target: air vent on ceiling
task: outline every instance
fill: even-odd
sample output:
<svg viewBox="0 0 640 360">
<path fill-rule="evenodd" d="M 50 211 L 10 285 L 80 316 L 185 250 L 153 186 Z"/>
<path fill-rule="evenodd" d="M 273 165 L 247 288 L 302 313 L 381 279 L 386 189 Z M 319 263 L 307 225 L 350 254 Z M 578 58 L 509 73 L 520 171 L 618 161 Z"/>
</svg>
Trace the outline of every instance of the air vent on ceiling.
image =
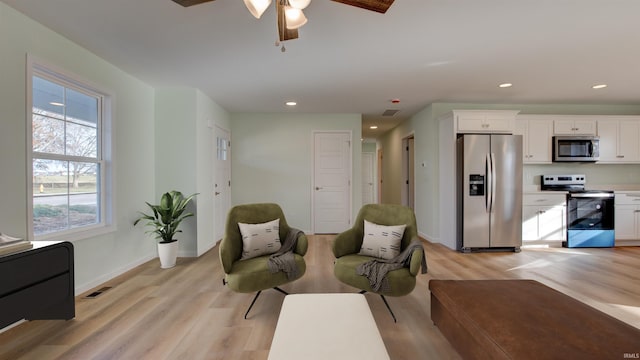
<svg viewBox="0 0 640 360">
<path fill-rule="evenodd" d="M 394 116 L 400 110 L 392 109 L 388 109 L 383 112 L 382 116 Z"/>
</svg>

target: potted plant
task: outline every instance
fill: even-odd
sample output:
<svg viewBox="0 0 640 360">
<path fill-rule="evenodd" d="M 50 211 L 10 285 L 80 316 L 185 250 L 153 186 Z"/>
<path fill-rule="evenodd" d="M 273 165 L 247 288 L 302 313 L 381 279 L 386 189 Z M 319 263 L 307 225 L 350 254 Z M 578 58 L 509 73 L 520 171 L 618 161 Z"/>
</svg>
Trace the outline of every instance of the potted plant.
<svg viewBox="0 0 640 360">
<path fill-rule="evenodd" d="M 177 241 L 174 237 L 176 233 L 183 231 L 178 229 L 180 224 L 185 218 L 195 215 L 193 213 L 185 212 L 186 208 L 189 203 L 197 194 L 193 194 L 185 198 L 181 192 L 173 190 L 162 195 L 159 205 L 153 205 L 147 202 L 146 203 L 152 211 L 152 215 L 140 212 L 141 216 L 134 222 L 134 226 L 143 220 L 147 221 L 145 225 L 154 228 L 146 233 L 153 233 L 158 240 L 158 252 L 161 263 L 161 268 L 170 268 L 175 266 L 177 255 L 178 245 Z"/>
</svg>

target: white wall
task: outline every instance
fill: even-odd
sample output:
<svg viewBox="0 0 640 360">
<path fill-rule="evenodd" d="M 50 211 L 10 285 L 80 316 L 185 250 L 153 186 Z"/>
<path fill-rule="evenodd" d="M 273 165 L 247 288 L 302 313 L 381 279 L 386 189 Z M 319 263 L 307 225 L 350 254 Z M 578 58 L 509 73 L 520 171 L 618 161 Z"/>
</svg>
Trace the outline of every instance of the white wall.
<svg viewBox="0 0 640 360">
<path fill-rule="evenodd" d="M 156 156 L 155 171 L 156 185 L 154 198 L 147 201 L 157 205 L 162 194 L 168 191 L 175 190 L 180 191 L 186 196 L 197 192 L 196 180 L 195 176 L 197 148 L 195 139 L 196 133 L 197 104 L 196 89 L 184 87 L 160 88 L 156 90 L 155 104 L 156 114 L 156 123 L 155 140 Z M 197 249 L 197 216 L 186 219 L 181 225 L 182 233 L 177 234 L 179 249 L 179 256 L 195 256 Z M 187 209 L 195 213 L 197 199 Z"/>
<path fill-rule="evenodd" d="M 212 101 L 199 90 L 187 87 L 164 87 L 156 90 L 156 162 L 155 166 L 156 186 L 155 204 L 163 193 L 172 190 L 179 190 L 186 196 L 194 193 L 198 193 L 192 205 L 187 208 L 196 215 L 187 219 L 180 225 L 183 232 L 176 235 L 179 240 L 179 256 L 198 256 L 215 246 L 214 225 L 213 185 L 215 149 L 213 139 L 215 125 L 225 128 L 229 128 L 229 114 Z"/>
<path fill-rule="evenodd" d="M 75 252 L 75 277 L 76 289 L 84 290 L 97 285 L 131 267 L 156 256 L 154 241 L 145 237 L 143 227 L 133 228 L 132 222 L 144 201 L 154 197 L 154 91 L 151 87 L 127 74 L 84 49 L 26 17 L 0 2 L 0 101 L 0 182 L 3 199 L 0 203 L 0 231 L 23 237 L 27 235 L 26 142 L 26 120 L 29 115 L 26 110 L 26 54 L 81 78 L 115 95 L 113 112 L 114 130 L 115 185 L 116 197 L 115 202 L 117 230 L 108 234 L 74 242 Z"/>
<path fill-rule="evenodd" d="M 232 204 L 264 202 L 274 202 L 280 204 L 290 225 L 308 232 L 312 229 L 311 210 L 313 159 L 313 131 L 322 130 L 346 130 L 352 132 L 353 166 L 352 189 L 352 214 L 354 218 L 362 204 L 361 173 L 361 115 L 351 114 L 237 113 L 231 115 L 231 125 L 232 139 L 231 143 L 232 165 Z"/>
<path fill-rule="evenodd" d="M 438 183 L 438 124 L 432 113 L 432 106 L 430 105 L 386 134 L 380 140 L 384 155 L 383 162 L 383 196 L 382 203 L 390 203 L 401 204 L 401 190 L 403 186 L 402 171 L 402 139 L 412 133 L 414 137 L 415 171 L 415 198 L 414 209 L 420 236 L 433 241 L 438 242 Z"/>
</svg>

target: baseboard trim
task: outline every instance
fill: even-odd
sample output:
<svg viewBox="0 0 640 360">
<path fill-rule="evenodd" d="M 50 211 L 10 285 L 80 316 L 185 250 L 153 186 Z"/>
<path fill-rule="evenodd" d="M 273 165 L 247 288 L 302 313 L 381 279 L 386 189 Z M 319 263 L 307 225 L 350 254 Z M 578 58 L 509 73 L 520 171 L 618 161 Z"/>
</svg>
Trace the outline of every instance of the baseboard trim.
<svg viewBox="0 0 640 360">
<path fill-rule="evenodd" d="M 79 285 L 75 286 L 75 297 L 102 284 L 118 276 L 123 274 L 128 271 L 158 257 L 154 254 L 140 258 L 135 261 L 125 265 L 99 277 L 89 282 Z"/>
<path fill-rule="evenodd" d="M 431 236 L 425 233 L 418 231 L 418 236 L 423 239 L 432 243 L 439 243 L 439 239 L 437 237 Z"/>
<path fill-rule="evenodd" d="M 178 258 L 187 257 L 196 257 L 198 256 L 196 251 L 190 250 L 186 251 L 178 251 L 178 255 L 177 256 Z"/>
</svg>

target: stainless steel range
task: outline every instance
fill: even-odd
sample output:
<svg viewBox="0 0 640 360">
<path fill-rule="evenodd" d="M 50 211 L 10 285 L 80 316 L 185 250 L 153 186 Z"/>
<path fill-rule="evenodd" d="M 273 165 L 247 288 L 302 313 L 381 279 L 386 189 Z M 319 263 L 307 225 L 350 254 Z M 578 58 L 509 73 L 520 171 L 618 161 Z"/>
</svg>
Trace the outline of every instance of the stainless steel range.
<svg viewBox="0 0 640 360">
<path fill-rule="evenodd" d="M 560 191 L 567 191 L 567 208 L 566 212 L 567 224 L 567 240 L 562 243 L 564 247 L 612 247 L 615 243 L 614 216 L 614 192 L 605 190 L 585 190 L 586 176 L 579 173 L 579 175 L 542 175 L 541 182 L 541 190 Z"/>
</svg>

